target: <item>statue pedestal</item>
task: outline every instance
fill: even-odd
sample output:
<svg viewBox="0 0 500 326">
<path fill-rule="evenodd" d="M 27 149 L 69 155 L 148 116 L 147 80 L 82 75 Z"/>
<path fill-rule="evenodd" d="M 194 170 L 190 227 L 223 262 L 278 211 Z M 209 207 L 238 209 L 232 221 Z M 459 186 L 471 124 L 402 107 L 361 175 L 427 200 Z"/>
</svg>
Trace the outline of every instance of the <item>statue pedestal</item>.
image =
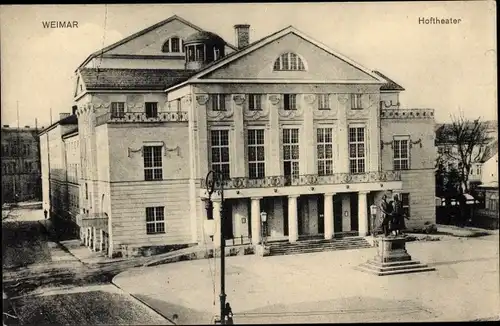
<svg viewBox="0 0 500 326">
<path fill-rule="evenodd" d="M 406 250 L 406 238 L 403 236 L 384 236 L 375 238 L 375 244 L 377 248 L 377 255 L 372 259 L 357 267 L 358 270 L 374 274 L 379 276 L 429 271 L 436 270 L 434 268 L 413 260 Z"/>
</svg>

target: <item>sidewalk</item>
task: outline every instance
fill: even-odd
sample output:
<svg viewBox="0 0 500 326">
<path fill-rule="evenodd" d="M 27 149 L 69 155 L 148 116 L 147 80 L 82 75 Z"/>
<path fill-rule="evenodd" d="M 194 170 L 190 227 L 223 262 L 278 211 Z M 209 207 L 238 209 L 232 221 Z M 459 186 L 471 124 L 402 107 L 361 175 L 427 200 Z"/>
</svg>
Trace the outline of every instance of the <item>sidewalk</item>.
<svg viewBox="0 0 500 326">
<path fill-rule="evenodd" d="M 466 226 L 464 227 L 460 227 L 452 225 L 447 225 L 437 224 L 438 233 L 452 235 L 458 237 L 475 237 L 489 235 L 499 235 L 499 230 L 490 230 L 479 228 Z"/>
<path fill-rule="evenodd" d="M 407 244 L 408 251 L 414 259 L 435 267 L 436 271 L 430 272 L 379 277 L 354 270 L 354 267 L 373 257 L 377 249 L 335 251 L 291 256 L 258 257 L 253 255 L 230 257 L 226 260 L 226 287 L 227 299 L 233 309 L 235 323 L 302 323 L 377 322 L 452 321 L 499 318 L 500 312 L 498 255 L 498 235 L 491 235 L 478 238 L 455 238 L 448 241 L 414 242 Z M 177 314 L 179 324 L 209 323 L 218 306 L 219 260 L 204 259 L 145 268 L 136 268 L 120 274 L 113 279 L 113 283 L 159 312 L 168 319 Z"/>
</svg>

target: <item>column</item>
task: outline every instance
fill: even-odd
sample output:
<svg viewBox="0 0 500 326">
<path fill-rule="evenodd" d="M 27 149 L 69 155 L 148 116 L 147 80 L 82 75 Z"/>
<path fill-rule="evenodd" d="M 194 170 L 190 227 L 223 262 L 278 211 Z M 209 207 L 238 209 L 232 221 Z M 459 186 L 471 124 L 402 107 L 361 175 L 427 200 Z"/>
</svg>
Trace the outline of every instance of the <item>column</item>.
<svg viewBox="0 0 500 326">
<path fill-rule="evenodd" d="M 368 233 L 368 217 L 367 196 L 368 192 L 364 191 L 360 191 L 358 194 L 358 226 L 359 236 L 366 236 Z"/>
<path fill-rule="evenodd" d="M 260 242 L 261 232 L 260 210 L 260 199 L 263 197 L 253 197 L 255 198 L 251 198 L 251 217 L 252 239 L 252 244 L 256 245 Z"/>
<path fill-rule="evenodd" d="M 219 200 L 213 200 L 213 208 L 214 228 L 215 228 L 213 238 L 213 243 L 215 248 L 220 248 L 221 244 L 221 238 L 220 240 L 221 234 L 221 201 Z"/>
<path fill-rule="evenodd" d="M 324 196 L 324 238 L 327 239 L 332 239 L 334 234 L 334 223 L 333 202 L 333 193 L 325 193 Z"/>
<path fill-rule="evenodd" d="M 289 195 L 288 198 L 288 226 L 289 242 L 292 243 L 297 241 L 298 239 L 298 226 L 297 205 L 297 201 L 298 195 Z"/>
<path fill-rule="evenodd" d="M 92 227 L 92 250 L 95 251 L 96 251 L 97 247 L 97 231 L 96 227 Z"/>
<path fill-rule="evenodd" d="M 104 246 L 104 230 L 102 229 L 99 230 L 100 236 L 99 251 L 101 251 L 102 253 Z"/>
</svg>

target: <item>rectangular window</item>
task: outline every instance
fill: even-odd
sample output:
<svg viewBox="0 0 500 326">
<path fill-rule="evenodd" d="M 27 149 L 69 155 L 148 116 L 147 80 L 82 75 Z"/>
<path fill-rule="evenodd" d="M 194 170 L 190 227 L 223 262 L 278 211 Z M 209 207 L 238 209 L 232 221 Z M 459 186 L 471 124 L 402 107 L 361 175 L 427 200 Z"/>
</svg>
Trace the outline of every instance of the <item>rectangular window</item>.
<svg viewBox="0 0 500 326">
<path fill-rule="evenodd" d="M 299 128 L 288 128 L 283 130 L 283 153 L 284 173 L 286 180 L 286 184 L 290 186 L 292 178 L 297 178 L 299 175 Z"/>
<path fill-rule="evenodd" d="M 297 95 L 295 94 L 284 94 L 284 110 L 295 110 L 297 109 L 296 100 Z"/>
<path fill-rule="evenodd" d="M 171 43 L 171 52 L 178 53 L 180 52 L 180 45 L 179 38 L 178 38 L 175 37 L 170 39 Z"/>
<path fill-rule="evenodd" d="M 264 129 L 248 129 L 248 155 L 249 177 L 252 179 L 259 179 L 264 178 L 265 174 L 265 156 Z"/>
<path fill-rule="evenodd" d="M 410 217 L 410 194 L 408 193 L 402 193 L 401 195 L 401 199 L 403 211 L 405 216 Z"/>
<path fill-rule="evenodd" d="M 333 128 L 317 128 L 317 155 L 318 175 L 322 176 L 325 175 L 329 175 L 333 174 Z"/>
<path fill-rule="evenodd" d="M 146 207 L 146 228 L 147 234 L 152 234 L 165 233 L 165 222 L 164 209 L 163 205 L 158 207 Z"/>
<path fill-rule="evenodd" d="M 145 181 L 157 180 L 162 180 L 162 146 L 144 146 L 143 151 Z"/>
<path fill-rule="evenodd" d="M 223 94 L 213 94 L 212 97 L 212 111 L 225 111 L 225 95 Z"/>
<path fill-rule="evenodd" d="M 125 103 L 123 102 L 112 102 L 111 105 L 111 117 L 114 118 L 122 118 L 124 117 L 125 109 Z"/>
<path fill-rule="evenodd" d="M 395 137 L 393 141 L 393 164 L 394 170 L 409 170 L 409 137 Z"/>
<path fill-rule="evenodd" d="M 329 94 L 318 94 L 318 109 L 321 110 L 329 110 L 330 108 Z"/>
<path fill-rule="evenodd" d="M 149 118 L 156 118 L 158 114 L 157 103 L 158 102 L 146 102 L 145 105 L 146 117 Z"/>
<path fill-rule="evenodd" d="M 88 191 L 88 185 L 89 184 L 85 183 L 85 197 L 88 201 L 89 198 Z"/>
<path fill-rule="evenodd" d="M 351 109 L 362 109 L 362 103 L 361 98 L 362 100 L 362 94 L 351 94 Z"/>
<path fill-rule="evenodd" d="M 229 130 L 211 130 L 211 165 L 213 170 L 218 171 L 222 173 L 225 179 L 230 179 L 230 166 L 229 143 Z"/>
<path fill-rule="evenodd" d="M 365 173 L 365 127 L 349 127 L 349 153 L 350 169 L 350 173 Z"/>
<path fill-rule="evenodd" d="M 221 55 L 220 57 L 220 50 L 215 48 L 214 49 L 214 60 L 216 60 L 220 59 Z"/>
<path fill-rule="evenodd" d="M 262 110 L 261 103 L 261 95 L 259 94 L 249 94 L 248 100 L 249 110 L 252 111 L 258 111 Z"/>
<path fill-rule="evenodd" d="M 196 45 L 195 48 L 196 57 L 196 61 L 205 61 L 205 46 L 203 45 Z"/>
</svg>

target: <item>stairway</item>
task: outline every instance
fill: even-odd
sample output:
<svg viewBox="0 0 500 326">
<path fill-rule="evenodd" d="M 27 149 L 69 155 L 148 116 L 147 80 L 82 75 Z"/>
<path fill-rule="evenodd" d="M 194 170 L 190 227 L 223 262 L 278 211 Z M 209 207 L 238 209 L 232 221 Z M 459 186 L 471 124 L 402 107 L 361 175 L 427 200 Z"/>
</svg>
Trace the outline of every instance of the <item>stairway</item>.
<svg viewBox="0 0 500 326">
<path fill-rule="evenodd" d="M 322 239 L 316 239 L 300 240 L 294 243 L 284 242 L 279 242 L 269 243 L 270 251 L 270 255 L 288 255 L 306 253 L 310 253 L 327 251 L 355 249 L 370 248 L 372 247 L 364 237 L 345 237 L 341 238 L 328 240 Z"/>
</svg>

